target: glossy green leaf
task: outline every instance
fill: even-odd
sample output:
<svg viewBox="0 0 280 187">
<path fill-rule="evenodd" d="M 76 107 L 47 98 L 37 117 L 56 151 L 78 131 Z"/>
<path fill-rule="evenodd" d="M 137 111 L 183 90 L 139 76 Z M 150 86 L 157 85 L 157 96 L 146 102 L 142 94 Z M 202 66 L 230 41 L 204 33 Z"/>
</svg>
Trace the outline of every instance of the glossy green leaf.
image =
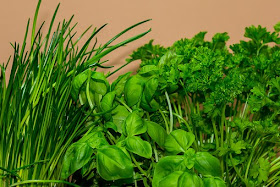
<svg viewBox="0 0 280 187">
<path fill-rule="evenodd" d="M 105 76 L 103 72 L 92 72 L 90 84 L 90 89 L 95 90 L 93 91 L 99 94 L 104 95 L 106 94 L 108 89 L 109 89 L 109 83 Z"/>
<path fill-rule="evenodd" d="M 182 171 L 175 171 L 168 175 L 160 181 L 159 182 L 158 186 L 161 187 L 172 187 L 174 186 L 179 187 L 178 184 L 178 180 L 180 177 L 184 172 Z"/>
<path fill-rule="evenodd" d="M 205 177 L 207 178 L 203 178 L 203 182 L 205 187 L 226 187 L 226 185 L 224 181 L 220 178 L 216 177 Z"/>
<path fill-rule="evenodd" d="M 112 145 L 110 146 L 106 146 L 102 148 L 98 149 L 98 151 L 96 156 L 97 166 L 97 170 L 99 174 L 103 179 L 108 180 L 116 180 L 120 179 L 131 178 L 133 175 L 133 166 L 131 161 L 129 157 L 119 148 L 116 146 Z"/>
<path fill-rule="evenodd" d="M 79 142 L 72 144 L 67 150 L 63 159 L 62 167 L 61 176 L 62 179 L 66 179 L 68 177 L 76 171 L 84 166 L 90 159 L 93 153 L 93 149 L 86 143 L 77 143 Z"/>
<path fill-rule="evenodd" d="M 161 158 L 158 163 L 157 163 L 155 168 L 153 180 L 152 185 L 154 187 L 160 187 L 159 185 L 160 181 L 164 179 L 166 177 L 174 172 L 179 171 L 183 171 L 187 170 L 187 168 L 185 164 L 186 158 L 183 156 L 179 156 L 175 155 L 177 156 L 169 156 Z"/>
<path fill-rule="evenodd" d="M 109 145 L 103 133 L 99 131 L 95 132 L 92 132 L 82 137 L 78 142 L 81 143 L 87 143 L 91 148 L 96 149 L 94 148 L 99 148 L 105 145 Z"/>
<path fill-rule="evenodd" d="M 167 151 L 173 154 L 177 154 L 182 152 L 186 152 L 188 148 L 192 145 L 195 139 L 195 137 L 192 133 L 184 131 L 185 130 L 175 130 L 170 133 L 166 138 L 164 146 L 166 150 Z"/>
<path fill-rule="evenodd" d="M 127 136 L 132 136 L 142 134 L 146 132 L 147 131 L 147 127 L 143 122 L 142 118 L 140 117 L 136 111 L 134 111 L 128 115 L 125 121 L 124 125 L 125 131 Z"/>
<path fill-rule="evenodd" d="M 87 70 L 81 73 L 76 76 L 75 77 L 73 80 L 72 84 L 71 95 L 74 100 L 77 100 L 78 98 L 78 96 L 80 92 L 81 88 L 86 81 L 88 77 L 88 73 L 92 73 L 91 72 L 90 70 Z"/>
<path fill-rule="evenodd" d="M 118 97 L 122 95 L 124 90 L 125 84 L 127 80 L 131 74 L 131 72 L 127 72 L 129 73 L 126 73 L 120 76 L 113 82 L 111 86 L 112 90 L 113 90 L 117 93 L 116 94 Z"/>
<path fill-rule="evenodd" d="M 159 146 L 163 147 L 167 136 L 166 130 L 163 127 L 156 123 L 151 121 L 147 121 L 143 122 L 146 124 L 148 130 L 147 131 L 149 135 Z"/>
<path fill-rule="evenodd" d="M 117 131 L 121 133 L 122 131 L 122 125 L 127 117 L 130 113 L 124 106 L 118 105 L 120 106 L 117 106 L 113 111 L 112 109 L 112 114 L 113 122 L 117 127 L 118 130 Z"/>
<path fill-rule="evenodd" d="M 114 100 L 115 99 L 115 95 L 116 95 L 114 91 L 113 92 L 109 92 L 102 98 L 101 103 L 101 108 L 103 112 L 105 112 L 111 109 L 112 109 Z M 104 114 L 104 118 L 107 120 L 110 120 L 111 116 L 111 112 Z"/>
<path fill-rule="evenodd" d="M 145 65 L 147 66 L 143 66 L 138 73 L 142 76 L 147 77 L 157 74 L 159 71 L 158 67 L 154 65 Z"/>
<path fill-rule="evenodd" d="M 142 95 L 143 89 L 143 81 L 142 81 L 140 76 L 136 75 L 134 76 L 133 76 L 129 79 L 128 80 L 125 85 L 124 91 L 124 95 L 127 105 L 130 107 L 137 104 L 140 100 Z"/>
<path fill-rule="evenodd" d="M 195 163 L 194 167 L 197 171 L 203 175 L 209 175 L 217 177 L 220 177 L 222 173 L 221 174 L 221 170 L 220 161 L 215 157 L 209 153 L 207 152 L 197 152 L 196 155 L 195 159 Z"/>
<path fill-rule="evenodd" d="M 196 174 L 190 171 L 189 172 L 185 172 L 179 177 L 178 182 L 178 187 L 204 187 L 202 179 Z"/>
<path fill-rule="evenodd" d="M 184 154 L 184 155 L 186 159 L 186 163 L 185 163 L 188 169 L 192 169 L 195 163 L 195 159 L 196 155 L 195 154 L 195 150 L 191 148 L 189 148 Z"/>
<path fill-rule="evenodd" d="M 153 157 L 152 156 L 152 148 L 150 143 L 141 139 L 140 137 L 136 136 L 132 136 L 130 137 L 129 137 L 125 140 L 126 148 L 129 151 L 138 155 L 142 157 L 149 158 Z"/>
</svg>

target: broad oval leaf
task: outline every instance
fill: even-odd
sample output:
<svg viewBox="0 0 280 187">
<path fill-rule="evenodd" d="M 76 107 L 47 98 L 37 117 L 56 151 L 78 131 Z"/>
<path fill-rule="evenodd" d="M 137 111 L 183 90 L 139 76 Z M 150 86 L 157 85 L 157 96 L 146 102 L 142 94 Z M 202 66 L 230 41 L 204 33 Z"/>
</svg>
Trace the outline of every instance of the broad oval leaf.
<svg viewBox="0 0 280 187">
<path fill-rule="evenodd" d="M 125 127 L 124 125 L 125 131 L 127 136 L 132 136 L 142 134 L 146 132 L 147 131 L 147 127 L 146 126 L 143 122 L 142 118 L 138 115 L 136 111 L 134 111 L 128 115 L 125 121 Z"/>
<path fill-rule="evenodd" d="M 102 98 L 101 105 L 101 109 L 104 113 L 105 112 L 109 110 L 112 109 L 113 103 L 115 98 L 115 94 L 116 95 L 114 91 L 113 92 L 109 92 Z M 111 116 L 111 112 L 104 114 L 104 118 L 107 120 L 110 120 Z"/>
<path fill-rule="evenodd" d="M 117 106 L 113 111 L 112 109 L 112 114 L 113 122 L 117 127 L 117 131 L 121 133 L 122 133 L 122 125 L 127 117 L 130 113 L 124 106 L 118 105 L 120 106 Z"/>
<path fill-rule="evenodd" d="M 146 65 L 142 67 L 141 67 L 140 71 L 138 73 L 142 76 L 147 77 L 157 74 L 159 71 L 158 67 L 154 65 Z"/>
<path fill-rule="evenodd" d="M 158 86 L 158 79 L 156 78 L 152 78 L 150 79 L 145 83 L 144 94 L 147 101 L 150 102 L 152 99 L 154 95 L 157 90 Z"/>
<path fill-rule="evenodd" d="M 106 94 L 108 89 L 109 89 L 109 83 L 105 76 L 103 72 L 99 72 L 93 71 L 95 72 L 92 72 L 90 84 L 90 89 L 95 92 L 99 94 L 104 95 Z"/>
<path fill-rule="evenodd" d="M 132 163 L 130 159 L 121 149 L 114 145 L 109 145 L 111 146 L 105 146 L 98 150 L 96 157 L 97 166 L 97 170 L 99 174 L 103 179 L 108 180 L 116 180 L 120 179 L 131 178 L 133 175 L 133 167 Z"/>
<path fill-rule="evenodd" d="M 179 177 L 178 182 L 178 187 L 204 187 L 202 179 L 196 174 L 192 172 L 185 172 Z"/>
<path fill-rule="evenodd" d="M 203 175 L 210 175 L 216 177 L 220 177 L 222 173 L 221 170 L 220 163 L 218 159 L 209 153 L 207 152 L 197 152 L 196 155 L 195 159 L 195 163 L 194 167 L 197 171 Z"/>
<path fill-rule="evenodd" d="M 137 104 L 140 100 L 142 95 L 143 89 L 143 81 L 142 81 L 140 76 L 134 75 L 136 76 L 133 76 L 129 79 L 128 80 L 125 85 L 124 91 L 124 95 L 127 105 L 130 107 Z"/>
<path fill-rule="evenodd" d="M 207 178 L 203 178 L 203 182 L 205 187 L 226 187 L 226 185 L 224 181 L 220 178 L 216 177 L 205 177 Z"/>
<path fill-rule="evenodd" d="M 83 167 L 90 159 L 93 153 L 93 149 L 86 143 L 85 142 L 83 143 L 75 142 L 77 143 L 72 144 L 67 150 L 63 159 L 62 166 L 61 177 L 62 179 L 66 179 L 68 177 L 76 171 Z"/>
<path fill-rule="evenodd" d="M 87 143 L 91 148 L 96 149 L 94 148 L 99 148 L 105 145 L 109 145 L 109 144 L 106 139 L 103 133 L 99 131 L 95 132 L 92 132 L 82 137 L 78 142 L 81 143 Z"/>
<path fill-rule="evenodd" d="M 144 123 L 146 124 L 147 128 L 148 135 L 153 139 L 151 140 L 154 140 L 158 145 L 163 147 L 165 142 L 165 140 L 167 136 L 166 130 L 163 127 L 156 123 L 151 121 L 145 121 Z"/>
<path fill-rule="evenodd" d="M 177 156 L 170 156 L 164 157 L 161 159 L 159 161 L 156 165 L 155 168 L 153 180 L 152 185 L 154 187 L 160 187 L 159 185 L 160 181 L 172 173 L 178 171 L 183 171 L 187 170 L 187 168 L 185 164 L 186 158 L 183 156 L 175 155 Z"/>
<path fill-rule="evenodd" d="M 178 187 L 178 180 L 180 177 L 184 172 L 182 171 L 176 171 L 170 174 L 160 181 L 158 186 L 161 187 L 174 187 L 174 186 Z"/>
<path fill-rule="evenodd" d="M 71 93 L 72 98 L 76 101 L 78 98 L 79 93 L 81 89 L 81 88 L 85 82 L 88 78 L 88 73 L 92 73 L 91 72 L 90 70 L 85 70 L 85 71 L 81 73 L 74 77 L 76 78 L 73 79 Z"/>
<path fill-rule="evenodd" d="M 115 91 L 117 96 L 120 97 L 122 94 L 124 90 L 125 84 L 131 73 L 132 72 L 127 72 L 129 73 L 126 73 L 120 76 L 113 82 L 111 86 L 112 90 L 114 90 Z"/>
<path fill-rule="evenodd" d="M 175 130 L 170 133 L 167 137 L 165 141 L 164 148 L 165 146 L 166 151 L 173 154 L 177 154 L 182 152 L 186 152 L 188 148 L 192 145 L 195 139 L 195 137 L 192 133 L 179 129 L 180 130 Z"/>
<path fill-rule="evenodd" d="M 129 137 L 125 140 L 126 148 L 127 150 L 138 155 L 142 157 L 149 158 L 153 157 L 152 156 L 152 148 L 149 142 L 142 140 L 140 137 L 134 136 L 130 137 Z"/>
</svg>

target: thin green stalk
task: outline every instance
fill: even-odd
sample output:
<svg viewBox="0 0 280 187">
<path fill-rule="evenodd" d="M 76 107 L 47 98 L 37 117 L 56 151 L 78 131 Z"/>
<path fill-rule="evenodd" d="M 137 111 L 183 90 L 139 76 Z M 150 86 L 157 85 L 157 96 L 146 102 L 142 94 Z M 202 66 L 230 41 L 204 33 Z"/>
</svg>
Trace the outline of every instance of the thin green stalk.
<svg viewBox="0 0 280 187">
<path fill-rule="evenodd" d="M 133 153 L 130 153 L 132 160 L 141 173 L 145 176 L 150 180 L 151 183 L 152 181 L 152 179 L 147 175 L 146 171 L 143 170 L 133 155 Z"/>
<path fill-rule="evenodd" d="M 164 114 L 162 110 L 161 112 L 160 108 L 159 111 L 164 120 L 166 128 L 167 135 L 168 134 L 170 134 L 168 123 Z"/>
<path fill-rule="evenodd" d="M 170 122 L 169 126 L 170 124 L 169 132 L 171 133 L 173 130 L 173 125 L 174 127 L 173 120 L 173 115 L 171 103 L 167 92 L 165 90 L 165 94 L 168 105 L 170 116 Z"/>
</svg>

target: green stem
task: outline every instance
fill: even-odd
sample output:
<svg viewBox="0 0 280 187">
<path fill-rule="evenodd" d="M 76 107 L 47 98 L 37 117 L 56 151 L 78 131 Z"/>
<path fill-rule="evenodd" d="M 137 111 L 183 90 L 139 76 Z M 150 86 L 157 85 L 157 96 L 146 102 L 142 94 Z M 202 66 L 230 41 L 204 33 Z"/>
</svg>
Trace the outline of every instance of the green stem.
<svg viewBox="0 0 280 187">
<path fill-rule="evenodd" d="M 173 114 L 170 100 L 167 92 L 165 90 L 165 95 L 167 100 L 170 116 L 170 130 L 169 128 L 170 132 L 170 134 L 173 130 Z"/>
<path fill-rule="evenodd" d="M 216 126 L 215 121 L 212 117 L 211 121 L 212 119 L 212 124 L 215 136 L 216 142 L 216 149 L 220 148 L 219 147 L 219 141 L 218 132 Z"/>
<path fill-rule="evenodd" d="M 133 154 L 131 152 L 130 154 L 132 159 L 134 163 L 141 173 L 145 176 L 152 182 L 152 179 L 147 175 L 146 171 L 144 171 L 136 160 Z"/>
<path fill-rule="evenodd" d="M 170 133 L 168 125 L 168 123 L 163 112 L 159 109 L 159 111 L 163 118 L 165 123 L 167 135 L 168 134 Z"/>
<path fill-rule="evenodd" d="M 128 111 L 132 113 L 132 110 L 129 106 L 125 105 L 127 104 L 120 99 L 118 98 L 115 99 L 124 106 Z"/>
</svg>

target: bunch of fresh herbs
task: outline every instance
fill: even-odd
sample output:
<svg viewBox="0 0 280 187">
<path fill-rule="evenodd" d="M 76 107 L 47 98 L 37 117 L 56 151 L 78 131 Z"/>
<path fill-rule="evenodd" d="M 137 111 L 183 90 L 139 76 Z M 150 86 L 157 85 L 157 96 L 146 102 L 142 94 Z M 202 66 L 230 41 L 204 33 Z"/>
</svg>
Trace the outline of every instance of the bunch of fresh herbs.
<svg viewBox="0 0 280 187">
<path fill-rule="evenodd" d="M 277 155 L 279 144 L 280 98 L 280 40 L 279 33 L 280 24 L 276 24 L 272 33 L 265 28 L 252 26 L 245 29 L 245 36 L 249 39 L 232 45 L 228 48 L 226 44 L 229 38 L 227 33 L 216 33 L 210 42 L 204 40 L 206 32 L 201 32 L 190 39 L 184 39 L 177 41 L 171 46 L 166 48 L 158 45 L 153 45 L 152 41 L 135 51 L 127 61 L 141 60 L 141 64 L 136 76 L 129 73 L 122 75 L 110 85 L 104 76 L 98 75 L 91 71 L 85 71 L 75 77 L 73 83 L 72 97 L 77 99 L 81 107 L 87 107 L 86 114 L 90 116 L 86 124 L 92 126 L 83 137 L 69 147 L 63 161 L 62 178 L 66 180 L 70 176 L 79 177 L 87 180 L 91 185 L 102 186 L 106 185 L 121 186 L 125 185 L 144 186 L 277 186 L 280 182 L 280 159 Z"/>
</svg>

